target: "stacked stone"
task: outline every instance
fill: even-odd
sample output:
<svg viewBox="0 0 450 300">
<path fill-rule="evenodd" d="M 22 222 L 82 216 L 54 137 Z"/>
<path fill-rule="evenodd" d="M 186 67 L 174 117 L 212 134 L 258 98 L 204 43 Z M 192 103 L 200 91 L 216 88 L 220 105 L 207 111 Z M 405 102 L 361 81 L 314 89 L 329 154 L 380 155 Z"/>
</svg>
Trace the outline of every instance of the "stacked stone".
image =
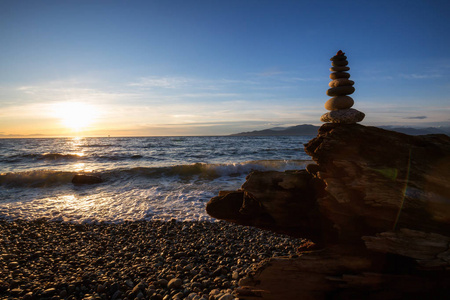
<svg viewBox="0 0 450 300">
<path fill-rule="evenodd" d="M 330 78 L 333 80 L 329 83 L 330 89 L 327 90 L 327 95 L 334 97 L 325 102 L 325 108 L 330 111 L 321 116 L 321 121 L 326 122 L 347 124 L 351 124 L 362 121 L 366 115 L 358 110 L 351 108 L 355 102 L 349 95 L 355 91 L 354 85 L 354 81 L 349 80 L 350 77 L 348 63 L 345 53 L 339 50 L 336 55 L 331 58 L 332 64 Z"/>
</svg>

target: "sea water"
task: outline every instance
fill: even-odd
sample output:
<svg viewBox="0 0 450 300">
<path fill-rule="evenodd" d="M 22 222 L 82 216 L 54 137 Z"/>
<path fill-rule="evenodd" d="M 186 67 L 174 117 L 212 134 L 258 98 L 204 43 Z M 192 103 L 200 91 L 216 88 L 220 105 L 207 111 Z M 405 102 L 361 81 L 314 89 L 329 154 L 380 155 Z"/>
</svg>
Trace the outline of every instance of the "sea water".
<svg viewBox="0 0 450 300">
<path fill-rule="evenodd" d="M 310 157 L 304 152 L 303 145 L 312 138 L 308 136 L 235 137 L 223 136 L 221 137 L 135 137 L 113 138 L 45 138 L 23 139 L 0 139 L 0 218 L 9 219 L 29 219 L 46 218 L 50 220 L 77 222 L 95 222 L 99 221 L 116 222 L 128 220 L 213 220 L 206 214 L 205 206 L 209 199 L 217 195 L 220 190 L 237 190 L 245 181 L 245 177 L 253 170 L 275 170 L 280 171 L 302 169 L 310 162 Z M 102 177 L 103 183 L 88 185 L 75 185 L 71 182 L 74 174 L 87 174 Z"/>
</svg>

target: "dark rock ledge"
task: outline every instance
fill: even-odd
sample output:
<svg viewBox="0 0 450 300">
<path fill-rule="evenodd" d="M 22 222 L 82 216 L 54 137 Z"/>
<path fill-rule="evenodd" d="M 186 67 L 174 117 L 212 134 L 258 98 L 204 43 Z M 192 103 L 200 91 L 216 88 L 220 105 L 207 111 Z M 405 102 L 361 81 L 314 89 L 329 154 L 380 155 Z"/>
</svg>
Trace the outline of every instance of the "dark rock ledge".
<svg viewBox="0 0 450 300">
<path fill-rule="evenodd" d="M 213 217 L 239 224 L 248 225 L 310 239 L 310 245 L 299 249 L 299 258 L 271 258 L 260 263 L 251 275 L 241 280 L 237 292 L 240 299 L 442 299 L 450 296 L 450 137 L 443 135 L 411 136 L 378 128 L 359 125 L 324 124 L 319 130 L 318 136 L 305 145 L 305 151 L 317 162 L 303 171 L 271 172 L 252 172 L 240 190 L 231 192 L 222 192 L 207 204 L 207 212 Z"/>
</svg>

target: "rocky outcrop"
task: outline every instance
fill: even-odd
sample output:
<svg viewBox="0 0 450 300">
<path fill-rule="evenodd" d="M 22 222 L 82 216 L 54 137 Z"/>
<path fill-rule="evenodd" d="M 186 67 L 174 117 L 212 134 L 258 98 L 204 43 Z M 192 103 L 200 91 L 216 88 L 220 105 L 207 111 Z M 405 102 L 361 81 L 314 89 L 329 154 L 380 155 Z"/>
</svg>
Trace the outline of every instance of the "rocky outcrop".
<svg viewBox="0 0 450 300">
<path fill-rule="evenodd" d="M 324 124 L 319 131 L 319 135 L 305 146 L 305 150 L 317 163 L 315 177 L 323 181 L 325 185 L 325 195 L 318 199 L 321 212 L 339 230 L 339 240 L 352 242 L 363 236 L 404 228 L 444 234 L 450 234 L 450 137 L 442 135 L 410 136 L 373 127 L 366 127 L 358 124 L 348 125 Z"/>
<path fill-rule="evenodd" d="M 313 239 L 317 242 L 323 240 L 322 234 L 332 231 L 331 224 L 321 217 L 316 199 L 318 196 L 317 192 L 324 188 L 323 183 L 304 170 L 283 172 L 269 171 L 265 172 L 255 171 L 248 175 L 241 189 L 237 191 L 223 191 L 209 201 L 206 207 L 207 213 L 216 218 L 239 224 L 253 226 L 298 237 Z M 324 231 L 322 227 L 328 227 Z"/>
<path fill-rule="evenodd" d="M 240 282 L 241 288 L 238 292 L 240 299 L 367 299 L 438 298 L 448 294 L 450 285 L 450 137 L 442 135 L 411 136 L 374 127 L 368 127 L 357 124 L 335 124 L 327 123 L 320 128 L 318 136 L 305 145 L 305 150 L 316 163 L 308 166 L 306 171 L 276 172 L 254 172 L 247 177 L 247 181 L 239 191 L 225 193 L 214 198 L 207 204 L 207 211 L 211 216 L 237 223 L 265 228 L 311 239 L 315 243 L 314 247 L 302 249 L 298 258 L 272 258 L 260 264 L 251 276 Z"/>
</svg>

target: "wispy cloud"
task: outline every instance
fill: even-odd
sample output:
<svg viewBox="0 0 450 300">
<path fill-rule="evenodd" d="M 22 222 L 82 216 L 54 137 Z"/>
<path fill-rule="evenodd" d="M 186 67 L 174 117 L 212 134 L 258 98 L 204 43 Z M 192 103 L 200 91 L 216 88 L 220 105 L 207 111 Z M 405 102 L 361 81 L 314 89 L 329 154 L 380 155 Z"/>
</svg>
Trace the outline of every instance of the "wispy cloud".
<svg viewBox="0 0 450 300">
<path fill-rule="evenodd" d="M 312 77 L 293 77 L 289 78 L 284 78 L 285 81 L 299 81 L 303 82 L 318 81 L 322 81 L 323 79 L 324 78 Z"/>
<path fill-rule="evenodd" d="M 261 72 L 259 73 L 254 73 L 254 75 L 264 77 L 270 77 L 278 75 L 285 73 L 276 68 L 272 68 L 274 69 L 269 69 Z"/>
<path fill-rule="evenodd" d="M 241 95 L 237 93 L 222 93 L 218 92 L 216 93 L 189 93 L 181 94 L 180 97 L 185 98 L 197 98 L 195 99 L 202 98 L 211 98 L 209 99 L 216 98 L 233 97 L 237 97 Z"/>
<path fill-rule="evenodd" d="M 402 74 L 404 73 L 398 75 L 402 78 L 409 79 L 429 79 L 440 78 L 443 76 L 440 74 L 435 73 L 429 74 L 425 74 L 427 73 L 421 74 L 414 73 L 408 74 Z"/>
<path fill-rule="evenodd" d="M 128 86 L 136 87 L 149 88 L 157 88 L 174 89 L 184 87 L 189 83 L 193 83 L 193 79 L 181 77 L 164 77 L 151 76 L 147 77 L 142 77 L 138 79 L 134 82 L 128 83 Z"/>
<path fill-rule="evenodd" d="M 426 116 L 413 116 L 411 117 L 405 117 L 402 119 L 417 119 L 422 120 L 420 119 L 425 119 L 428 117 Z"/>
<path fill-rule="evenodd" d="M 125 89 L 118 86 L 112 87 L 97 85 L 95 87 L 89 86 L 93 83 L 70 80 L 65 81 L 53 81 L 36 84 L 4 88 L 0 92 L 0 98 L 3 106 L 15 106 L 30 103 L 72 102 L 107 103 L 124 101 L 126 99 L 128 102 L 139 97 L 139 93 L 129 88 Z M 11 99 L 9 102 L 5 99 Z"/>
</svg>

